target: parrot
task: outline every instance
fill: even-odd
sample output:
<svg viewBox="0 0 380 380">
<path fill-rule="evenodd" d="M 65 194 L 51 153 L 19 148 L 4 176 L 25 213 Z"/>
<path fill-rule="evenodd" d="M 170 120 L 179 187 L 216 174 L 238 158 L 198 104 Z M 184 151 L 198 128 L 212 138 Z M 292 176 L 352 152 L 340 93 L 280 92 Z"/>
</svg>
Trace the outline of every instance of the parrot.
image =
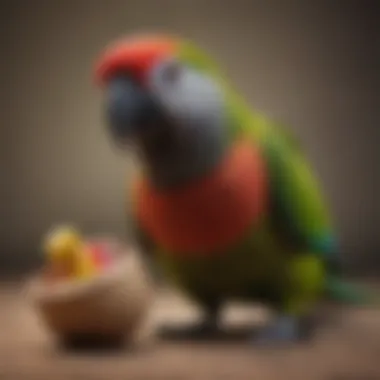
<svg viewBox="0 0 380 380">
<path fill-rule="evenodd" d="M 198 303 L 206 314 L 193 330 L 201 334 L 217 330 L 224 304 L 232 298 L 261 303 L 274 311 L 275 317 L 263 326 L 252 340 L 257 343 L 287 343 L 298 341 L 314 330 L 305 323 L 312 316 L 321 300 L 331 299 L 352 304 L 367 303 L 367 295 L 356 286 L 344 280 L 336 226 L 319 178 L 300 142 L 289 128 L 250 106 L 234 87 L 212 56 L 194 42 L 173 34 L 133 34 L 111 43 L 98 55 L 93 72 L 94 81 L 103 95 L 103 110 L 110 139 L 124 152 L 136 155 L 141 168 L 131 182 L 126 198 L 131 206 L 130 213 L 136 238 L 144 248 L 146 257 L 157 265 L 165 278 Z"/>
</svg>

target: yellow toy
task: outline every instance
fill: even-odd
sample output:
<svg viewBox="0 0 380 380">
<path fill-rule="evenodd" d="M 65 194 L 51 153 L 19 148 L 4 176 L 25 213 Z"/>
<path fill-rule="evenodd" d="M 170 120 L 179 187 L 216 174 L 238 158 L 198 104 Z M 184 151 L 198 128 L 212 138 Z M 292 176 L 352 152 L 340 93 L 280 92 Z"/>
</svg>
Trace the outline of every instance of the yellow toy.
<svg viewBox="0 0 380 380">
<path fill-rule="evenodd" d="M 54 278 L 61 277 L 82 280 L 93 277 L 99 270 L 92 256 L 89 248 L 79 232 L 72 227 L 66 226 L 61 226 L 49 233 L 45 241 L 44 247 L 44 251 L 47 257 L 48 263 L 48 271 L 52 276 Z"/>
</svg>

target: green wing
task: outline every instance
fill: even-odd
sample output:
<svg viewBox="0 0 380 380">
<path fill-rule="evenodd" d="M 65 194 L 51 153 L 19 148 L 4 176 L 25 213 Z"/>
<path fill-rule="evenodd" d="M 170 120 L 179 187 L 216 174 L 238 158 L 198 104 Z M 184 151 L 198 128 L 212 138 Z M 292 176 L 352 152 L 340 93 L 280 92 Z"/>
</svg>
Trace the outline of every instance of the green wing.
<svg viewBox="0 0 380 380">
<path fill-rule="evenodd" d="M 237 94 L 228 89 L 226 93 L 229 101 L 229 112 L 231 123 L 231 138 L 249 138 L 258 143 L 261 148 L 268 166 L 271 196 L 272 218 L 279 232 L 301 251 L 314 252 L 324 257 L 332 270 L 339 270 L 341 262 L 338 255 L 332 222 L 327 205 L 317 179 L 299 143 L 289 130 L 270 121 L 259 113 L 251 111 Z"/>
<path fill-rule="evenodd" d="M 334 270 L 339 267 L 339 258 L 337 253 L 333 226 L 329 211 L 317 178 L 300 146 L 287 129 L 260 118 L 252 119 L 251 130 L 252 137 L 259 141 L 268 166 L 271 196 L 272 218 L 280 233 L 284 235 L 288 241 L 296 245 L 299 249 L 322 255 Z"/>
<path fill-rule="evenodd" d="M 273 199 L 274 211 L 283 224 L 293 236 L 306 244 L 307 248 L 317 251 L 323 251 L 330 248 L 325 247 L 326 242 L 326 238 L 332 234 L 332 226 L 327 208 L 317 179 L 314 175 L 310 166 L 300 151 L 294 149 L 282 135 L 271 138 L 264 142 L 263 147 L 264 155 L 266 156 L 271 184 L 271 196 Z"/>
</svg>

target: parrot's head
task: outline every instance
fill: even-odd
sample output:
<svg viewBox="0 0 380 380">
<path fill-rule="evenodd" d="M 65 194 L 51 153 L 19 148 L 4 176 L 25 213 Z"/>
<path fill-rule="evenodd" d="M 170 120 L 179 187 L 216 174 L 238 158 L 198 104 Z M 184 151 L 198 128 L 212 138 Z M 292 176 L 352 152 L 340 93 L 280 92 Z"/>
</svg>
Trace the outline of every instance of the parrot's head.
<svg viewBox="0 0 380 380">
<path fill-rule="evenodd" d="M 96 81 L 103 87 L 106 119 L 109 129 L 116 143 L 124 148 L 136 147 L 146 167 L 149 178 L 157 187 L 168 187 L 178 185 L 205 174 L 219 162 L 225 150 L 228 139 L 226 127 L 227 122 L 224 92 L 219 82 L 210 72 L 209 68 L 198 58 L 201 56 L 193 45 L 176 38 L 162 35 L 158 36 L 137 36 L 113 44 L 102 54 L 97 63 L 95 73 Z"/>
</svg>

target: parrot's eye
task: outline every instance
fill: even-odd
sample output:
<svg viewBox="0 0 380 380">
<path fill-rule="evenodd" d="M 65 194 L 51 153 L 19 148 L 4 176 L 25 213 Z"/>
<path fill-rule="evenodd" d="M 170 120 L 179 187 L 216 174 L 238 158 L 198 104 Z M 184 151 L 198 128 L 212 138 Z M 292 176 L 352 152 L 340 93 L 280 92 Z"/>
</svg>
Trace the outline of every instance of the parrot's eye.
<svg viewBox="0 0 380 380">
<path fill-rule="evenodd" d="M 162 73 L 161 73 L 163 81 L 166 83 L 173 83 L 177 81 L 181 73 L 181 67 L 179 63 L 175 61 L 170 61 L 165 64 L 162 69 Z"/>
</svg>

